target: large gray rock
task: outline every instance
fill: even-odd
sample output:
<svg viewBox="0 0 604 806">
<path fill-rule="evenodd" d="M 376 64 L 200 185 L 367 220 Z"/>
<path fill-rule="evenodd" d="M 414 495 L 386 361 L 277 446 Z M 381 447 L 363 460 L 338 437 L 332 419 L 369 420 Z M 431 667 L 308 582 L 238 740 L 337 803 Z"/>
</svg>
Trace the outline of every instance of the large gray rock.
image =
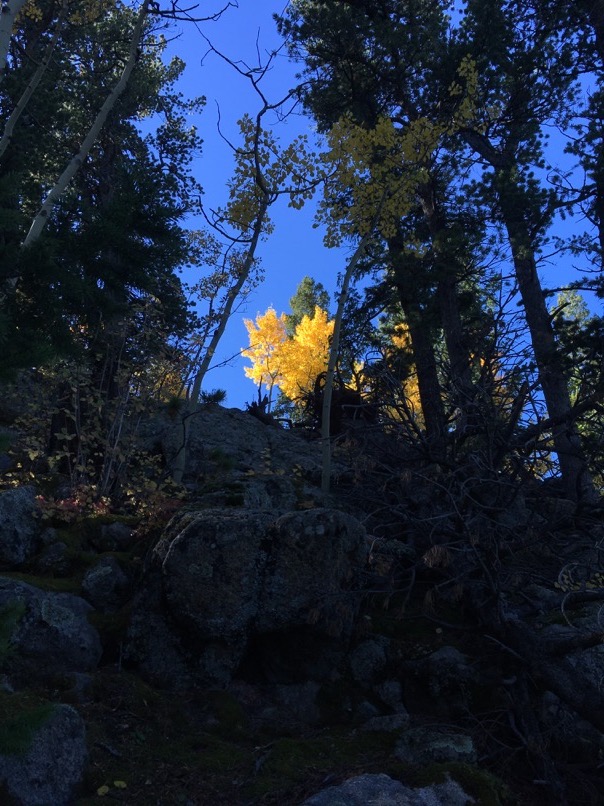
<svg viewBox="0 0 604 806">
<path fill-rule="evenodd" d="M 286 683 L 329 678 L 352 631 L 359 605 L 360 576 L 366 556 L 365 532 L 361 524 L 352 517 L 333 510 L 321 509 L 290 513 L 276 519 L 271 513 L 216 510 L 182 513 L 173 520 L 154 551 L 151 567 L 135 602 L 125 655 L 156 682 L 161 682 L 166 668 L 176 669 L 184 661 L 192 674 L 204 682 L 226 684 L 238 668 L 244 676 Z M 156 634 L 176 636 L 168 643 L 173 653 L 170 658 L 157 644 Z M 163 680 L 169 686 L 178 680 Z"/>
<path fill-rule="evenodd" d="M 300 626 L 312 624 L 314 630 L 319 630 L 329 636 L 349 636 L 352 631 L 359 604 L 360 577 L 366 562 L 367 552 L 364 527 L 353 517 L 336 510 L 315 509 L 289 513 L 277 520 L 270 534 L 272 542 L 264 575 L 255 628 L 266 633 L 295 625 Z"/>
<path fill-rule="evenodd" d="M 445 783 L 418 789 L 411 789 L 383 774 L 367 774 L 350 779 L 341 785 L 323 790 L 305 801 L 301 806 L 466 806 L 476 801 L 463 791 L 457 783 L 449 779 Z"/>
<path fill-rule="evenodd" d="M 39 523 L 35 520 L 34 515 L 36 505 L 34 489 L 30 487 L 18 487 L 0 492 L 0 565 L 6 568 L 15 565 L 20 565 L 32 556 L 36 550 L 36 540 L 39 529 Z"/>
<path fill-rule="evenodd" d="M 75 709 L 67 705 L 49 706 L 49 713 L 41 724 L 32 729 L 32 736 L 28 748 L 20 748 L 18 753 L 0 753 L 0 784 L 16 802 L 22 806 L 66 806 L 73 803 L 77 788 L 81 785 L 87 760 L 86 734 L 83 720 Z"/>
<path fill-rule="evenodd" d="M 171 524 L 155 550 L 155 556 L 161 562 L 163 587 L 169 612 L 176 620 L 192 630 L 201 638 L 208 639 L 239 635 L 247 630 L 250 623 L 257 617 L 259 599 L 271 541 L 267 534 L 275 518 L 268 513 L 255 513 L 217 510 L 204 512 L 188 513 Z"/>
<path fill-rule="evenodd" d="M 6 639 L 4 662 L 10 666 L 14 660 L 19 669 L 36 677 L 41 675 L 95 670 L 103 650 L 98 634 L 86 617 L 93 607 L 82 599 L 71 594 L 47 592 L 22 582 L 0 577 L 0 607 Z"/>
<path fill-rule="evenodd" d="M 153 569 L 146 577 L 136 597 L 129 624 L 127 639 L 122 656 L 127 664 L 136 666 L 141 675 L 153 684 L 162 687 L 177 689 L 188 689 L 193 685 L 197 670 L 187 650 L 185 639 L 180 634 L 177 626 L 170 621 L 165 606 L 159 569 Z M 228 679 L 230 666 L 226 673 Z"/>
</svg>

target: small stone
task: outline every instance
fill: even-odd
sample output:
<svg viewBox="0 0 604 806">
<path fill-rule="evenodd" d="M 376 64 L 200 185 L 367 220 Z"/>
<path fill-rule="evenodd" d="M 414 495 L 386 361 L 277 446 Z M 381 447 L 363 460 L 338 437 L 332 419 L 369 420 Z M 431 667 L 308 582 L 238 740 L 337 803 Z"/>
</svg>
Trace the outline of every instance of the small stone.
<svg viewBox="0 0 604 806">
<path fill-rule="evenodd" d="M 434 762 L 441 763 L 450 761 L 472 763 L 476 761 L 477 755 L 471 737 L 463 734 L 457 734 L 421 727 L 406 731 L 397 744 L 394 755 L 399 759 L 407 763 L 420 764 L 426 764 Z"/>
<path fill-rule="evenodd" d="M 92 568 L 87 571 L 82 582 L 82 591 L 87 600 L 96 608 L 103 611 L 117 610 L 124 602 L 128 594 L 130 585 L 128 578 L 114 558 L 103 558 Z"/>
<path fill-rule="evenodd" d="M 365 685 L 373 683 L 379 676 L 385 668 L 387 662 L 386 647 L 388 643 L 386 638 L 381 637 L 379 638 L 366 640 L 357 646 L 350 657 L 350 666 L 352 675 L 355 681 L 360 684 Z"/>
</svg>

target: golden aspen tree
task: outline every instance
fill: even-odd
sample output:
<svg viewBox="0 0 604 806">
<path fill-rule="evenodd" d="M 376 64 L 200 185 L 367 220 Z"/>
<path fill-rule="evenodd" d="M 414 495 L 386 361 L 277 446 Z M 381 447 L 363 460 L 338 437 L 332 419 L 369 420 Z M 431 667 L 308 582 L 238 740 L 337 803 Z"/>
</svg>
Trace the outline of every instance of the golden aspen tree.
<svg viewBox="0 0 604 806">
<path fill-rule="evenodd" d="M 267 387 L 270 403 L 274 386 L 278 386 L 285 396 L 294 402 L 313 389 L 317 376 L 326 370 L 329 356 L 329 343 L 333 332 L 334 322 L 328 318 L 328 312 L 316 305 L 313 317 L 303 316 L 291 338 L 286 334 L 287 318 L 285 314 L 278 315 L 272 307 L 263 314 L 259 314 L 254 321 L 248 319 L 243 320 L 249 335 L 250 347 L 241 353 L 252 362 L 252 366 L 244 368 L 245 375 L 257 384 Z"/>
<path fill-rule="evenodd" d="M 328 319 L 328 312 L 316 306 L 313 318 L 305 314 L 297 326 L 293 337 L 282 344 L 278 351 L 280 361 L 281 377 L 278 383 L 281 391 L 293 402 L 303 394 L 312 391 L 317 377 L 326 370 L 329 356 L 329 346 L 334 327 L 334 321 Z"/>
<path fill-rule="evenodd" d="M 272 392 L 275 384 L 280 385 L 281 379 L 280 349 L 287 340 L 285 314 L 278 315 L 272 306 L 263 314 L 257 314 L 255 321 L 244 319 L 244 324 L 248 332 L 250 347 L 242 351 L 242 355 L 252 361 L 252 366 L 244 369 L 245 375 L 251 379 L 259 387 L 263 385 L 268 388 L 269 406 L 272 399 Z"/>
</svg>

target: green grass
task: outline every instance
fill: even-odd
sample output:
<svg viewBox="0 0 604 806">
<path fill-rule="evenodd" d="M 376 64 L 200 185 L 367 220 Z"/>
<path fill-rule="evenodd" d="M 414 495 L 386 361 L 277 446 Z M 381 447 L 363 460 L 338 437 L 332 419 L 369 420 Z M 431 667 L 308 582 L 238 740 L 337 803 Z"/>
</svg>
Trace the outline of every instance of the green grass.
<svg viewBox="0 0 604 806">
<path fill-rule="evenodd" d="M 0 696 L 0 754 L 11 755 L 25 755 L 30 748 L 33 740 L 40 727 L 48 721 L 55 710 L 55 706 L 51 703 L 35 699 L 30 695 L 17 693 L 13 694 L 3 693 Z"/>
<path fill-rule="evenodd" d="M 26 609 L 25 602 L 18 600 L 14 600 L 0 608 L 0 668 L 4 661 L 12 652 L 11 639 L 17 625 L 24 614 Z"/>
</svg>

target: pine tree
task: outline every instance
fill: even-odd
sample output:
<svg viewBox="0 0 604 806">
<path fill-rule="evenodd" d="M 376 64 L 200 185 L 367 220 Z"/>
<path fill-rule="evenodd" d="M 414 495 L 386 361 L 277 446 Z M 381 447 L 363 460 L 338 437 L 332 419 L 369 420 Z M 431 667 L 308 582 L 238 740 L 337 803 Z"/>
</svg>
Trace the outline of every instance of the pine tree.
<svg viewBox="0 0 604 806">
<path fill-rule="evenodd" d="M 344 115 L 371 131 L 388 118 L 400 133 L 417 131 L 415 157 L 425 174 L 416 184 L 416 196 L 429 229 L 432 261 L 409 259 L 408 253 L 420 239 L 408 236 L 410 219 L 394 233 L 385 233 L 394 267 L 390 278 L 396 285 L 410 330 L 427 432 L 435 443 L 443 442 L 445 417 L 435 351 L 439 330 L 443 329 L 459 403 L 471 403 L 476 394 L 470 371 L 471 345 L 463 342 L 462 264 L 455 258 L 455 218 L 463 218 L 441 201 L 446 195 L 458 210 L 468 197 L 482 206 L 482 216 L 505 234 L 525 314 L 528 332 L 567 493 L 572 497 L 591 496 L 592 486 L 578 435 L 574 427 L 566 373 L 547 311 L 537 269 L 539 250 L 557 207 L 568 201 L 543 185 L 531 169 L 543 167 L 542 126 L 553 120 L 567 122 L 578 72 L 573 46 L 576 41 L 560 23 L 560 13 L 545 19 L 513 0 L 469 0 L 453 24 L 447 2 L 325 2 L 310 0 L 292 5 L 280 23 L 293 51 L 304 58 L 306 65 L 305 101 L 323 130 L 337 131 Z M 425 149 L 426 136 L 440 131 L 439 150 Z M 375 150 L 378 163 L 384 164 L 384 148 Z M 358 184 L 350 184 L 349 198 L 358 193 Z M 340 199 L 333 214 L 342 216 Z M 423 271 L 409 272 L 411 263 Z"/>
<path fill-rule="evenodd" d="M 286 314 L 286 326 L 288 335 L 293 336 L 304 315 L 313 318 L 315 311 L 317 307 L 325 311 L 329 310 L 330 302 L 330 298 L 322 283 L 316 281 L 309 276 L 305 276 L 299 283 L 295 293 L 289 301 L 291 313 Z"/>
</svg>

